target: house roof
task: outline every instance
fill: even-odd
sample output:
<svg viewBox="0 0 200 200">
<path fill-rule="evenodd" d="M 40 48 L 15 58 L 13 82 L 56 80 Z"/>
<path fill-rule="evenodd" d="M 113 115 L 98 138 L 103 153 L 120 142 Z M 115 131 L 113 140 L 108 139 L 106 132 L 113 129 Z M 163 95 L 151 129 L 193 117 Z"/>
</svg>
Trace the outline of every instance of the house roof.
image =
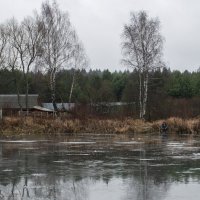
<svg viewBox="0 0 200 200">
<path fill-rule="evenodd" d="M 19 102 L 18 101 L 18 95 L 16 94 L 0 94 L 0 108 L 15 109 L 19 109 L 20 107 L 19 103 L 20 102 L 22 108 L 25 109 L 26 107 L 26 95 L 24 94 L 20 94 L 19 97 Z M 29 94 L 28 97 L 28 108 L 33 108 L 33 107 L 38 105 L 38 94 Z"/>
<path fill-rule="evenodd" d="M 75 103 L 56 103 L 57 108 L 60 112 L 62 110 L 67 110 L 68 111 L 74 108 L 75 107 Z M 42 103 L 42 107 L 43 107 L 50 110 L 54 111 L 54 108 L 53 103 Z"/>
</svg>

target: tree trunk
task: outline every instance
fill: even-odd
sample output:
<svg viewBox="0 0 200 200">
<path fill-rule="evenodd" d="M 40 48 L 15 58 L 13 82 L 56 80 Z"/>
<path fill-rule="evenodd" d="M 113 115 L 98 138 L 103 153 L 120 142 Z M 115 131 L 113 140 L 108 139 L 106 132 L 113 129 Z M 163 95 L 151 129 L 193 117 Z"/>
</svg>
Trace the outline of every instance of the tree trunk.
<svg viewBox="0 0 200 200">
<path fill-rule="evenodd" d="M 54 109 L 55 112 L 57 109 L 56 101 L 55 90 L 55 76 L 56 74 L 55 73 L 56 69 L 55 68 L 51 70 L 50 79 L 50 83 L 51 97 L 52 102 Z"/>
<path fill-rule="evenodd" d="M 148 72 L 143 72 L 142 74 L 139 70 L 139 101 L 140 115 L 140 119 L 144 119 L 146 114 L 147 101 L 148 97 L 148 83 L 149 79 Z"/>
<path fill-rule="evenodd" d="M 140 114 L 140 119 L 142 119 L 143 106 L 142 101 L 142 75 L 140 71 L 139 72 L 139 100 Z"/>
<path fill-rule="evenodd" d="M 19 87 L 17 83 L 17 87 L 16 85 L 17 89 L 17 94 L 18 104 L 20 108 L 20 111 L 22 111 L 22 107 L 20 97 Z"/>
<path fill-rule="evenodd" d="M 0 120 L 2 120 L 3 116 L 2 112 L 2 108 L 0 108 Z"/>
<path fill-rule="evenodd" d="M 29 104 L 28 100 L 29 88 L 28 77 L 27 76 L 29 75 L 26 75 L 26 111 L 28 116 L 29 110 Z"/>
<path fill-rule="evenodd" d="M 148 73 L 147 71 L 144 77 L 144 91 L 143 106 L 143 118 L 144 118 L 146 114 L 146 110 L 148 95 L 148 80 L 149 78 Z"/>
<path fill-rule="evenodd" d="M 17 93 L 18 104 L 20 108 L 20 111 L 22 111 L 22 107 L 20 97 L 19 86 L 19 82 L 18 84 L 16 73 L 14 69 L 14 67 L 12 67 L 12 72 L 14 76 L 15 80 L 15 82 Z"/>
<path fill-rule="evenodd" d="M 76 70 L 74 69 L 73 73 L 73 77 L 71 87 L 69 98 L 69 103 L 71 103 L 71 100 L 74 87 L 75 80 L 75 76 Z"/>
</svg>

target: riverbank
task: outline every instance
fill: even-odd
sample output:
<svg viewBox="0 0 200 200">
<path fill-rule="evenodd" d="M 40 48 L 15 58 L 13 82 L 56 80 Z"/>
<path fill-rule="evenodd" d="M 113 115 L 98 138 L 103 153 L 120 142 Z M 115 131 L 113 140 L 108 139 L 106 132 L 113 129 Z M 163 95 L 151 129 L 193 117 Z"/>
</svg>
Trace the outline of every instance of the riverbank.
<svg viewBox="0 0 200 200">
<path fill-rule="evenodd" d="M 138 133 L 159 133 L 159 127 L 163 120 L 159 120 L 152 122 L 146 122 L 142 120 L 136 120 L 128 118 L 123 120 L 115 119 L 86 119 L 82 120 L 78 119 L 62 119 L 58 118 L 54 119 L 50 118 L 49 119 L 45 119 L 30 117 L 22 117 L 24 118 L 16 117 L 5 117 L 1 123 L 0 130 L 0 134 L 3 136 L 17 135 L 46 134 L 51 135 L 51 134 L 55 135 L 75 133 L 98 133 L 115 134 Z M 200 118 L 185 120 L 178 118 L 170 118 L 165 120 L 169 127 L 169 133 L 186 134 L 200 134 Z"/>
</svg>

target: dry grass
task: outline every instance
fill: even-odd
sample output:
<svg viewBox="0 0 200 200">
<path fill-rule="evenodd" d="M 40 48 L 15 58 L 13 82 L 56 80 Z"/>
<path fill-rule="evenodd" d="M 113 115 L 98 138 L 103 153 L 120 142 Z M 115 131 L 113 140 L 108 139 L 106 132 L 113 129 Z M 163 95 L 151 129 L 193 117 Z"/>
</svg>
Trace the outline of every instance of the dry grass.
<svg viewBox="0 0 200 200">
<path fill-rule="evenodd" d="M 169 127 L 169 131 L 172 132 L 174 132 L 180 134 L 199 134 L 200 132 L 200 120 L 199 118 L 187 119 L 187 120 L 185 119 L 173 117 L 170 118 L 165 120 Z M 153 123 L 153 128 L 159 130 L 159 125 L 164 121 L 158 120 Z"/>
<path fill-rule="evenodd" d="M 45 119 L 29 117 L 25 117 L 21 118 L 17 117 L 5 117 L 1 124 L 0 128 L 0 132 L 2 135 L 25 134 L 51 134 L 74 133 L 85 133 L 83 132 L 92 133 L 116 133 L 120 134 L 129 133 L 148 133 L 155 132 L 159 133 L 159 128 L 163 120 L 159 120 L 151 123 L 150 122 L 146 122 L 142 120 L 134 120 L 130 118 L 123 120 L 103 119 L 105 120 L 91 119 L 87 119 L 83 120 L 77 119 L 58 119 L 60 118 L 52 119 Z M 186 120 L 179 118 L 173 118 L 175 117 L 165 120 L 169 127 L 169 132 L 173 132 L 181 134 L 200 134 L 200 119 L 196 118 L 197 119 L 192 119 Z"/>
</svg>

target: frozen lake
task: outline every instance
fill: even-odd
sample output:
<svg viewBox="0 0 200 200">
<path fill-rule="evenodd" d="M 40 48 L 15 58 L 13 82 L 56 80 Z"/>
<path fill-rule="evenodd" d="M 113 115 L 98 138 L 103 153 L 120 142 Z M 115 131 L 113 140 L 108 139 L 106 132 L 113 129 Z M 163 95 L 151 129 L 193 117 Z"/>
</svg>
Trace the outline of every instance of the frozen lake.
<svg viewBox="0 0 200 200">
<path fill-rule="evenodd" d="M 196 200 L 200 198 L 199 188 L 200 184 L 200 138 L 169 136 L 171 137 L 131 135 L 118 135 L 79 134 L 53 138 L 29 137 L 22 139 L 0 140 L 0 200 L 16 200 L 20 199 L 43 200 L 51 199 L 58 200 L 159 200 Z"/>
</svg>

